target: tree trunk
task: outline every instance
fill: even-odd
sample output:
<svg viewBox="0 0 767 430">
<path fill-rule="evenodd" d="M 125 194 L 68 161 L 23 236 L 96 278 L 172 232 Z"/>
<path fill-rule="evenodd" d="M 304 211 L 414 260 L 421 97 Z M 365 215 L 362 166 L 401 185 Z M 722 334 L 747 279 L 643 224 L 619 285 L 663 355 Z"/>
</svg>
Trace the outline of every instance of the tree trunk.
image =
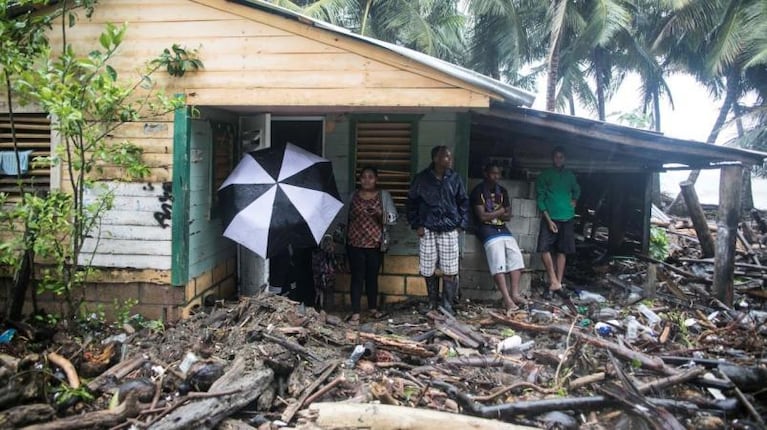
<svg viewBox="0 0 767 430">
<path fill-rule="evenodd" d="M 549 50 L 547 76 L 546 101 L 546 110 L 552 112 L 556 111 L 556 92 L 558 80 L 558 72 L 560 56 L 559 50 L 561 45 L 560 41 L 561 25 L 553 25 L 556 23 L 550 23 L 551 31 L 549 46 Z M 564 0 L 552 0 L 553 8 L 554 11 L 558 10 Z"/>
<path fill-rule="evenodd" d="M 546 110 L 553 112 L 556 110 L 556 91 L 558 78 L 559 56 L 558 47 L 555 48 L 550 59 L 547 77 L 546 104 Z"/>
<path fill-rule="evenodd" d="M 726 95 L 721 107 L 717 118 L 706 141 L 709 144 L 715 144 L 721 130 L 725 123 L 728 114 L 737 100 L 740 88 L 740 79 L 737 71 L 732 71 L 728 74 L 727 83 L 727 88 Z M 667 213 L 675 213 L 682 202 L 682 197 L 680 192 L 666 210 Z M 701 170 L 692 170 L 686 180 L 694 184 L 699 176 Z"/>
<path fill-rule="evenodd" d="M 593 57 L 595 72 L 595 79 L 597 102 L 598 119 L 601 121 L 606 121 L 605 90 L 605 81 L 603 71 L 603 54 L 600 48 L 596 48 L 593 53 Z"/>
</svg>

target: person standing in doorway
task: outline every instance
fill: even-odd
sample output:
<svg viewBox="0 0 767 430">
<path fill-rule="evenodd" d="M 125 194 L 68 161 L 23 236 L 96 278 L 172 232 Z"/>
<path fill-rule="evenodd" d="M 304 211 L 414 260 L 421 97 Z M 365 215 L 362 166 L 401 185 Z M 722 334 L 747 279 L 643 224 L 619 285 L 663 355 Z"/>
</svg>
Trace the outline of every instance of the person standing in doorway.
<svg viewBox="0 0 767 430">
<path fill-rule="evenodd" d="M 536 179 L 537 205 L 542 214 L 538 243 L 538 248 L 549 279 L 549 285 L 545 292 L 545 296 L 550 296 L 552 292 L 563 296 L 562 288 L 567 255 L 575 253 L 574 223 L 575 207 L 580 194 L 580 188 L 573 172 L 565 167 L 565 153 L 562 147 L 557 146 L 551 151 L 553 166 L 544 170 Z"/>
<path fill-rule="evenodd" d="M 347 253 L 351 274 L 350 292 L 351 296 L 352 314 L 349 320 L 351 324 L 358 324 L 360 319 L 362 293 L 364 288 L 367 298 L 367 305 L 372 317 L 378 320 L 382 315 L 378 308 L 378 274 L 382 260 L 382 244 L 385 226 L 396 223 L 397 214 L 392 198 L 389 192 L 377 188 L 378 170 L 374 167 L 368 166 L 362 168 L 360 175 L 360 188 L 353 193 L 348 203 L 348 216 L 346 236 L 347 244 Z"/>
<path fill-rule="evenodd" d="M 484 169 L 484 181 L 476 186 L 470 195 L 470 200 L 477 222 L 475 233 L 478 239 L 483 243 L 490 273 L 493 277 L 496 286 L 502 295 L 507 314 L 519 309 L 519 305 L 526 305 L 527 301 L 520 295 L 520 283 L 521 273 L 524 266 L 523 256 L 517 243 L 512 234 L 506 226 L 506 222 L 511 219 L 510 202 L 507 190 L 498 183 L 502 170 L 500 165 L 495 162 L 489 162 Z M 509 293 L 507 281 L 507 274 L 510 281 L 511 293 Z"/>
<path fill-rule="evenodd" d="M 408 222 L 419 238 L 419 257 L 420 273 L 425 279 L 431 309 L 437 309 L 440 305 L 440 296 L 439 279 L 434 275 L 438 263 L 441 270 L 443 281 L 441 305 L 447 312 L 453 313 L 453 304 L 458 291 L 457 277 L 459 269 L 459 232 L 468 228 L 468 209 L 469 203 L 464 184 L 460 177 L 452 168 L 453 158 L 451 150 L 444 145 L 432 147 L 431 155 L 432 161 L 429 167 L 417 174 L 410 187 L 407 200 L 407 218 Z"/>
</svg>

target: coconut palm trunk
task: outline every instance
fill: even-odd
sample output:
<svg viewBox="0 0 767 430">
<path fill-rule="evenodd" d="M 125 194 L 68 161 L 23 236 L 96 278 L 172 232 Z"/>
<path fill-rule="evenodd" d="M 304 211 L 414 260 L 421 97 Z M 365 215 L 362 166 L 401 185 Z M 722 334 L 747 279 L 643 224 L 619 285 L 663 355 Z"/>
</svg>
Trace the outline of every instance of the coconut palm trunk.
<svg viewBox="0 0 767 430">
<path fill-rule="evenodd" d="M 707 144 L 715 144 L 720 132 L 726 121 L 728 115 L 738 98 L 740 91 L 740 81 L 738 71 L 732 71 L 728 76 L 727 81 L 725 98 L 719 111 L 719 113 L 706 141 Z M 679 213 L 684 202 L 680 191 L 666 210 L 667 213 Z M 700 175 L 700 170 L 696 169 L 691 171 L 687 179 L 690 182 L 695 183 Z"/>
</svg>

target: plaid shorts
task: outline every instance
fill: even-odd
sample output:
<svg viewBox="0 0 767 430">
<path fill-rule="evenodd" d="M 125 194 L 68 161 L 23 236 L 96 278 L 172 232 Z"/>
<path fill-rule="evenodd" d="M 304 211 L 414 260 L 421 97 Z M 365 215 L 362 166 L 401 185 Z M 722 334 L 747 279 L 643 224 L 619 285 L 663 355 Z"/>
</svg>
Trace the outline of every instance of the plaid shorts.
<svg viewBox="0 0 767 430">
<path fill-rule="evenodd" d="M 449 276 L 458 274 L 459 268 L 459 255 L 458 230 L 446 232 L 435 232 L 425 229 L 424 235 L 419 240 L 419 255 L 420 271 L 423 276 L 428 277 L 433 276 L 438 264 L 443 274 Z"/>
</svg>

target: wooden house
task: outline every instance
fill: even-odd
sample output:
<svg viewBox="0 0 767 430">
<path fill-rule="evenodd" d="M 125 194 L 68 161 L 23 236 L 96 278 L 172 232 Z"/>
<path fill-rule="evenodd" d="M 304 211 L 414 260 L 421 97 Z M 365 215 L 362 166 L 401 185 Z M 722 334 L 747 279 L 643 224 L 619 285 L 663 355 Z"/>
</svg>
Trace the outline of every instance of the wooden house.
<svg viewBox="0 0 767 430">
<path fill-rule="evenodd" d="M 537 237 L 538 219 L 531 185 L 537 172 L 549 162 L 549 151 L 557 144 L 568 148 L 568 160 L 590 192 L 580 211 L 586 214 L 609 194 L 614 207 L 633 215 L 632 223 L 614 228 L 638 232 L 640 244 L 646 241 L 649 210 L 647 195 L 650 174 L 671 163 L 710 168 L 721 162 L 761 163 L 762 154 L 672 139 L 653 133 L 528 109 L 534 98 L 530 93 L 437 59 L 306 18 L 259 0 L 101 0 L 91 18 L 70 29 L 68 38 L 79 52 L 89 52 L 106 23 L 128 23 L 128 32 L 113 65 L 121 76 L 136 76 L 136 67 L 174 43 L 198 50 L 205 69 L 161 82 L 167 94 L 184 93 L 189 107 L 158 121 L 127 124 L 113 136 L 117 139 L 128 139 L 142 147 L 152 174 L 142 182 L 124 182 L 118 172 L 105 171 L 103 179 L 117 189 L 115 204 L 102 223 L 99 240 L 87 243 L 99 273 L 85 293 L 89 302 L 111 304 L 113 300 L 138 299 L 137 311 L 150 318 L 176 319 L 187 314 L 209 296 L 215 298 L 254 293 L 267 281 L 264 261 L 225 238 L 215 192 L 241 156 L 260 137 L 259 144 L 290 141 L 332 160 L 339 191 L 344 195 L 354 187 L 356 170 L 369 163 L 382 169 L 381 182 L 402 205 L 411 177 L 428 164 L 431 146 L 443 144 L 454 148 L 456 170 L 471 184 L 480 177 L 479 166 L 490 156 L 508 162 L 507 185 L 513 193 L 515 217 L 511 226 L 526 251 L 531 251 Z M 416 237 L 404 222 L 395 227 L 393 248 L 385 257 L 379 285 L 386 302 L 400 301 L 411 295 L 425 295 L 425 286 L 418 273 Z M 481 247 L 466 236 L 461 281 L 467 295 L 482 298 L 492 297 L 492 283 L 484 268 Z M 27 107 L 28 141 L 39 143 L 38 153 L 49 151 L 52 140 L 44 113 Z M 28 173 L 48 179 L 52 188 L 61 183 L 62 172 L 55 170 Z M 348 276 L 339 275 L 339 298 L 347 301 Z M 9 109 L 0 102 L 0 115 Z M 52 44 L 60 42 L 53 31 Z"/>
</svg>

